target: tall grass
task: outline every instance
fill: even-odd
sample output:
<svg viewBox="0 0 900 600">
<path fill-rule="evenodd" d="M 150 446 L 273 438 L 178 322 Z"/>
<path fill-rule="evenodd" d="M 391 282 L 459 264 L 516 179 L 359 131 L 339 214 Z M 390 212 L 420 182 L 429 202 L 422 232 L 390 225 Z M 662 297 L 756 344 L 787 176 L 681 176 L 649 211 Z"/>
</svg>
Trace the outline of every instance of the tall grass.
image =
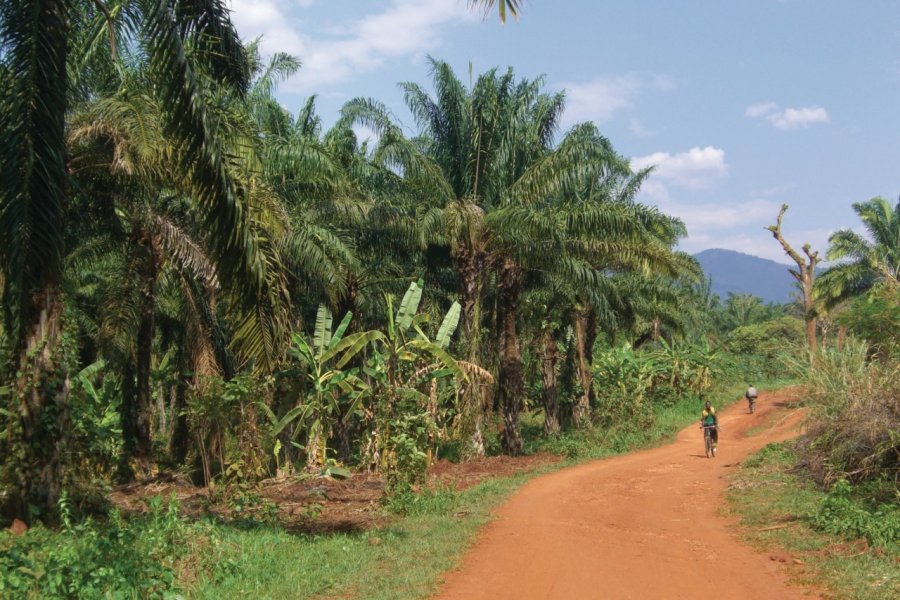
<svg viewBox="0 0 900 600">
<path fill-rule="evenodd" d="M 842 351 L 831 350 L 817 354 L 814 364 L 807 372 L 807 394 L 810 417 L 808 431 L 802 449 L 805 462 L 820 484 L 829 487 L 842 478 L 854 483 L 882 479 L 896 487 L 900 479 L 900 366 L 897 362 L 871 359 L 869 349 L 863 342 L 848 343 Z"/>
</svg>

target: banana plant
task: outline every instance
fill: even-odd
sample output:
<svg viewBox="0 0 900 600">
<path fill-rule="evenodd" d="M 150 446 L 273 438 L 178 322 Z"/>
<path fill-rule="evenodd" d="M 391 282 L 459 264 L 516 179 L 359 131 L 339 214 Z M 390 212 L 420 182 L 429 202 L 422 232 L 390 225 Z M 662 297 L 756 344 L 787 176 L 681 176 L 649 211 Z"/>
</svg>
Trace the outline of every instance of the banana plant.
<svg viewBox="0 0 900 600">
<path fill-rule="evenodd" d="M 722 371 L 723 363 L 723 358 L 722 353 L 718 350 L 711 348 L 708 341 L 704 340 L 702 344 L 696 345 L 691 349 L 691 354 L 690 359 L 692 367 L 691 380 L 691 385 L 697 392 L 698 398 L 702 400 L 702 393 L 710 387 L 714 376 Z"/>
<path fill-rule="evenodd" d="M 689 380 L 692 366 L 690 358 L 690 352 L 685 350 L 683 346 L 679 346 L 675 341 L 670 342 L 663 338 L 659 339 L 660 348 L 651 355 L 658 360 L 667 373 L 669 385 L 680 394 L 689 384 Z"/>
<path fill-rule="evenodd" d="M 302 431 L 307 432 L 306 454 L 306 468 L 311 471 L 317 471 L 324 465 L 326 456 L 326 432 L 331 426 L 336 415 L 343 413 L 346 419 L 357 410 L 365 385 L 356 375 L 357 369 L 343 369 L 347 362 L 362 350 L 374 337 L 365 332 L 344 336 L 354 315 L 349 311 L 332 332 L 333 316 L 326 306 L 320 306 L 317 313 L 312 339 L 297 333 L 292 334 L 292 345 L 288 353 L 298 362 L 305 384 L 305 392 L 292 409 L 278 419 L 268 406 L 261 405 L 270 422 L 269 436 L 274 439 L 295 421 L 299 421 L 299 426 L 294 426 L 292 438 L 297 438 Z M 341 403 L 350 403 L 342 412 Z"/>
<path fill-rule="evenodd" d="M 370 467 L 389 471 L 397 465 L 392 441 L 393 427 L 411 412 L 418 412 L 433 423 L 436 419 L 439 381 L 453 382 L 452 393 L 456 393 L 467 377 L 464 367 L 446 350 L 459 323 L 461 306 L 455 301 L 444 317 L 433 341 L 425 332 L 423 327 L 428 320 L 427 315 L 419 312 L 423 291 L 422 281 L 410 283 L 395 314 L 393 297 L 386 295 L 387 313 L 387 330 L 385 334 L 371 336 L 372 352 L 363 369 L 370 386 L 369 396 L 371 403 L 366 412 L 374 427 L 367 451 Z M 339 368 L 350 359 L 345 355 L 338 363 Z"/>
</svg>

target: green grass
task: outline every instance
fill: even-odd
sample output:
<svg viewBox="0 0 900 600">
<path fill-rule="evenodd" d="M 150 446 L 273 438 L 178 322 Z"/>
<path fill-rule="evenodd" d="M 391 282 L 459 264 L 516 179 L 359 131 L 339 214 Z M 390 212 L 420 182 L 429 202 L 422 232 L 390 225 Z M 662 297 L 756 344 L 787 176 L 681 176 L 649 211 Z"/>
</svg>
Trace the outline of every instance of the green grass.
<svg viewBox="0 0 900 600">
<path fill-rule="evenodd" d="M 407 599 L 427 596 L 435 590 L 437 575 L 450 569 L 481 526 L 489 520 L 492 510 L 527 479 L 526 474 L 510 478 L 494 479 L 460 493 L 436 492 L 410 509 L 412 513 L 385 528 L 362 533 L 321 536 L 297 536 L 278 529 L 247 531 L 222 528 L 222 541 L 233 548 L 227 557 L 237 566 L 230 574 L 212 581 L 202 581 L 190 592 L 189 597 L 215 599 L 248 597 L 297 599 L 329 597 L 346 597 L 376 599 Z"/>
<path fill-rule="evenodd" d="M 896 559 L 896 548 L 870 548 L 862 542 L 824 533 L 814 528 L 812 516 L 818 513 L 828 495 L 815 486 L 812 481 L 795 472 L 797 457 L 789 443 L 771 444 L 747 460 L 733 479 L 727 498 L 728 511 L 741 519 L 741 535 L 754 546 L 767 551 L 787 553 L 802 563 L 802 568 L 794 569 L 791 574 L 799 583 L 809 585 L 833 598 L 860 600 L 886 600 L 900 597 L 900 564 Z"/>
</svg>

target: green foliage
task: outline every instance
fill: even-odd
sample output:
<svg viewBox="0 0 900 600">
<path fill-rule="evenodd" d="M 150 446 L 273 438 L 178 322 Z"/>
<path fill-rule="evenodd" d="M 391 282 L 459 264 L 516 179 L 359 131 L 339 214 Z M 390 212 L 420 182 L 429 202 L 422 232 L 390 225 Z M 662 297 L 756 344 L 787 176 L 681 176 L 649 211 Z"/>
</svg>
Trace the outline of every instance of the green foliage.
<svg viewBox="0 0 900 600">
<path fill-rule="evenodd" d="M 436 425 L 428 413 L 421 414 L 406 414 L 391 421 L 390 440 L 387 448 L 390 453 L 387 471 L 387 488 L 390 495 L 404 495 L 409 493 L 414 485 L 419 484 L 424 480 L 429 461 L 428 455 L 426 451 L 436 430 Z"/>
<path fill-rule="evenodd" d="M 20 537 L 9 535 L 0 538 L 0 596 L 27 598 L 124 598 L 129 597 L 152 598 L 177 598 L 176 564 L 190 550 L 186 544 L 187 528 L 178 515 L 178 506 L 174 499 L 166 503 L 159 497 L 151 500 L 146 515 L 126 520 L 113 510 L 105 524 L 91 521 L 73 524 L 69 515 L 71 510 L 64 495 L 59 502 L 63 528 L 58 534 L 38 526 Z"/>
<path fill-rule="evenodd" d="M 358 369 L 341 369 L 377 337 L 366 332 L 360 332 L 344 337 L 352 318 L 352 313 L 347 313 L 335 331 L 331 331 L 332 319 L 330 311 L 325 306 L 319 306 L 312 344 L 302 335 L 294 333 L 289 353 L 297 361 L 297 367 L 287 375 L 302 378 L 298 397 L 291 408 L 279 418 L 266 406 L 261 406 L 271 420 L 268 436 L 273 442 L 285 428 L 298 421 L 289 439 L 296 439 L 302 433 L 306 434 L 307 469 L 316 470 L 326 463 L 326 436 L 336 418 L 349 419 L 355 414 L 367 385 L 357 377 Z M 280 459 L 276 451 L 276 463 Z"/>
<path fill-rule="evenodd" d="M 900 496 L 895 497 L 893 504 L 880 504 L 870 507 L 857 495 L 849 482 L 841 478 L 834 484 L 815 513 L 810 516 L 811 524 L 821 531 L 851 539 L 864 537 L 872 544 L 895 552 L 900 551 Z"/>
<path fill-rule="evenodd" d="M 635 419 L 646 421 L 650 414 L 649 407 L 643 405 L 645 392 L 652 386 L 655 379 L 665 374 L 663 367 L 659 362 L 635 352 L 628 344 L 619 348 L 614 348 L 595 356 L 594 373 L 598 388 L 598 412 L 607 424 Z"/>
<path fill-rule="evenodd" d="M 408 516 L 447 515 L 456 510 L 461 504 L 460 495 L 452 490 L 440 487 L 435 489 L 427 488 L 417 491 L 412 488 L 408 488 L 397 490 L 386 498 L 385 505 L 392 512 Z"/>
<path fill-rule="evenodd" d="M 805 334 L 803 321 L 797 317 L 789 316 L 782 316 L 775 319 L 736 328 L 728 335 L 726 346 L 734 353 L 747 355 L 756 354 L 770 359 L 776 356 L 787 348 L 797 348 L 802 344 Z"/>
<path fill-rule="evenodd" d="M 226 505 L 229 511 L 229 516 L 234 522 L 256 524 L 268 524 L 277 523 L 278 519 L 277 505 L 245 485 L 230 489 L 227 499 Z"/>
<path fill-rule="evenodd" d="M 829 238 L 828 260 L 837 262 L 824 271 L 816 280 L 816 292 L 827 308 L 833 308 L 849 298 L 862 296 L 874 291 L 893 295 L 896 303 L 896 296 L 900 291 L 900 200 L 893 207 L 885 198 L 877 197 L 866 202 L 854 203 L 853 208 L 865 227 L 868 235 L 862 235 L 850 229 L 837 230 Z"/>
<path fill-rule="evenodd" d="M 185 415 L 195 435 L 196 450 L 201 462 L 204 483 L 209 485 L 217 475 L 225 480 L 236 480 L 235 474 L 240 474 L 242 480 L 258 480 L 265 475 L 262 463 L 262 452 L 256 432 L 256 421 L 247 416 L 258 404 L 256 398 L 267 386 L 269 382 L 244 374 L 227 381 L 217 377 L 205 377 L 203 387 L 195 390 L 189 395 Z M 235 465 L 228 474 L 229 465 Z M 213 472 L 218 463 L 218 473 Z"/>
<path fill-rule="evenodd" d="M 845 310 L 839 313 L 835 319 L 838 324 L 848 327 L 852 333 L 868 342 L 873 350 L 886 360 L 900 360 L 900 296 L 885 289 L 880 289 L 851 301 Z"/>
<path fill-rule="evenodd" d="M 900 377 L 900 363 L 870 359 L 868 345 L 852 341 L 847 343 L 842 351 L 831 349 L 816 356 L 814 364 L 807 372 L 807 403 L 811 412 L 804 454 L 809 467 L 820 482 L 829 486 L 841 478 L 856 483 L 883 477 L 896 482 L 900 481 Z"/>
<path fill-rule="evenodd" d="M 724 345 L 732 357 L 730 368 L 734 377 L 749 383 L 766 379 L 776 378 L 785 375 L 785 365 L 791 362 L 797 356 L 803 356 L 805 352 L 805 332 L 803 320 L 793 316 L 781 316 L 774 319 L 736 328 L 728 334 Z"/>
<path fill-rule="evenodd" d="M 635 351 L 629 345 L 611 349 L 596 355 L 594 372 L 598 387 L 598 402 L 599 412 L 607 424 L 634 419 L 645 423 L 652 406 L 641 406 L 645 403 L 670 407 L 686 396 L 700 398 L 712 386 L 715 378 L 724 372 L 724 356 L 706 343 L 689 345 L 660 340 L 658 348 L 645 351 Z"/>
</svg>

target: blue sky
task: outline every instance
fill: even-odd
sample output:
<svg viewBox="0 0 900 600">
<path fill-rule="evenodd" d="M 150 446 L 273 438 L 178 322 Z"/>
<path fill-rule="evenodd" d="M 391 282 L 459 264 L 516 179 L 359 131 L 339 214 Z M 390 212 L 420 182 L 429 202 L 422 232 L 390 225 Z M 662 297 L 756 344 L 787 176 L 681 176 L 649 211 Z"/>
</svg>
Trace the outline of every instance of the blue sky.
<svg viewBox="0 0 900 600">
<path fill-rule="evenodd" d="M 402 81 L 429 82 L 426 55 L 447 61 L 466 80 L 470 62 L 476 74 L 495 66 L 511 66 L 520 77 L 546 76 L 547 90 L 567 89 L 566 127 L 590 119 L 635 166 L 657 165 L 640 198 L 684 219 L 690 233 L 680 246 L 691 253 L 717 246 L 789 262 L 764 226 L 773 223 L 782 202 L 791 205 L 784 222 L 785 236 L 798 247 L 807 241 L 824 254 L 829 233 L 840 227 L 860 228 L 850 204 L 880 195 L 895 201 L 900 192 L 900 1 L 876 0 L 526 0 L 520 19 L 501 26 L 493 13 L 486 18 L 467 9 L 465 0 L 229 0 L 240 34 L 247 39 L 263 35 L 263 52 L 286 51 L 301 58 L 301 72 L 280 87 L 279 100 L 295 113 L 307 96 L 316 94 L 323 122 L 331 124 L 344 101 L 361 95 L 386 102 L 409 128 L 413 126 L 396 84 Z"/>
</svg>

